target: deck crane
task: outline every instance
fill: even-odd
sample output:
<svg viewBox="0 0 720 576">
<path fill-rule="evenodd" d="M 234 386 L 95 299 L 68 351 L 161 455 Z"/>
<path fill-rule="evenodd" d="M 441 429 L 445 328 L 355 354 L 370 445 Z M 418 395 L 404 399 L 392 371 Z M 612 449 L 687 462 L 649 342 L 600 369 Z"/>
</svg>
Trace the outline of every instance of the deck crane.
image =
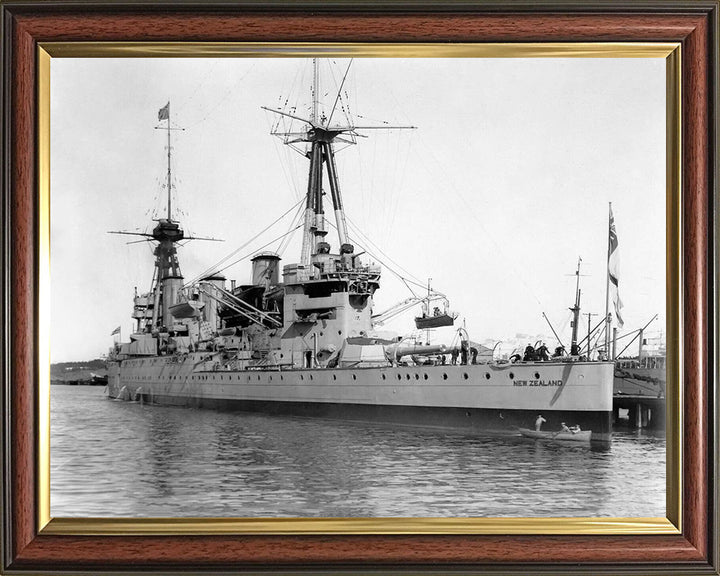
<svg viewBox="0 0 720 576">
<path fill-rule="evenodd" d="M 423 309 L 423 315 L 415 318 L 417 329 L 435 328 L 435 327 L 452 325 L 457 314 L 448 312 L 449 301 L 446 295 L 436 291 L 428 290 L 427 294 L 421 296 L 413 296 L 395 304 L 382 312 L 372 315 L 373 324 L 379 326 L 417 305 L 421 305 Z M 431 302 L 443 302 L 443 312 L 436 308 L 433 314 L 430 310 Z"/>
</svg>

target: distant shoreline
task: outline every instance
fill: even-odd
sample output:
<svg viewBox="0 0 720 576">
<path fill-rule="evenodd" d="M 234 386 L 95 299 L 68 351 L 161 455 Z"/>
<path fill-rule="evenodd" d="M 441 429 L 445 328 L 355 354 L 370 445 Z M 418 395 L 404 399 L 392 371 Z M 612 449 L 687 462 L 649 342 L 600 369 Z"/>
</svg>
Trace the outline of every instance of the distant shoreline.
<svg viewBox="0 0 720 576">
<path fill-rule="evenodd" d="M 71 362 L 63 362 L 51 364 L 51 385 L 105 385 L 107 382 L 107 376 L 106 361 L 103 359 L 92 359 L 94 360 Z"/>
</svg>

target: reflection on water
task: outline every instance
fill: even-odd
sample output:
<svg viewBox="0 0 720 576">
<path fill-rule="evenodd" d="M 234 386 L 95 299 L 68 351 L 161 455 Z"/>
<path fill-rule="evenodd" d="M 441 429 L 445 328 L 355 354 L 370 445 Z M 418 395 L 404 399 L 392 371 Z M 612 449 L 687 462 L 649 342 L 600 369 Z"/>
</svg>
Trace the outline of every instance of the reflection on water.
<svg viewBox="0 0 720 576">
<path fill-rule="evenodd" d="M 665 516 L 665 440 L 643 433 L 616 433 L 610 449 L 539 442 L 522 438 L 481 438 L 403 428 L 261 415 L 160 407 L 107 400 L 101 388 L 53 386 L 51 393 L 51 507 L 52 516 L 201 517 L 214 516 L 377 517 L 622 516 Z"/>
</svg>

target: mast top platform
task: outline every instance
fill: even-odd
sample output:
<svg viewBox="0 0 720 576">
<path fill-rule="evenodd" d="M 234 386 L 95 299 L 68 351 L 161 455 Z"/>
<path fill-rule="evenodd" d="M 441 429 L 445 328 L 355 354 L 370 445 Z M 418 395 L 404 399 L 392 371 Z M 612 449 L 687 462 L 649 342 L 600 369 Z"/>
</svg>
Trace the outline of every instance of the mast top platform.
<svg viewBox="0 0 720 576">
<path fill-rule="evenodd" d="M 178 242 L 184 239 L 184 232 L 179 223 L 166 218 L 162 218 L 156 221 L 159 223 L 154 227 L 152 234 L 152 238 L 160 242 L 165 241 Z"/>
</svg>

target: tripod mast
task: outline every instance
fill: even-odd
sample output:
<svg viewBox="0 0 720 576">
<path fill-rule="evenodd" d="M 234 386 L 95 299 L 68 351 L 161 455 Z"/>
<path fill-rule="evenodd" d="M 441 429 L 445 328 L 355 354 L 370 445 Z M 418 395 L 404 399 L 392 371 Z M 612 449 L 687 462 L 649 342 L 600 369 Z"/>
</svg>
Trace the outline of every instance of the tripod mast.
<svg viewBox="0 0 720 576">
<path fill-rule="evenodd" d="M 340 142 L 347 144 L 356 144 L 359 130 L 381 129 L 386 130 L 415 129 L 415 126 L 355 126 L 348 120 L 347 124 L 331 124 L 338 103 L 342 98 L 342 91 L 352 60 L 348 66 L 334 100 L 329 119 L 320 110 L 320 80 L 318 59 L 313 59 L 312 107 L 309 119 L 278 109 L 262 108 L 284 117 L 303 122 L 305 126 L 301 132 L 281 131 L 272 130 L 272 134 L 282 138 L 284 143 L 292 146 L 310 160 L 307 189 L 303 239 L 301 254 L 301 264 L 306 266 L 310 264 L 313 253 L 328 253 L 331 247 L 325 240 L 326 234 L 323 201 L 323 178 L 326 171 L 331 194 L 339 242 L 340 254 L 351 254 L 355 251 L 348 239 L 347 228 L 335 158 L 335 143 Z M 309 145 L 302 150 L 293 146 L 298 143 Z"/>
</svg>

